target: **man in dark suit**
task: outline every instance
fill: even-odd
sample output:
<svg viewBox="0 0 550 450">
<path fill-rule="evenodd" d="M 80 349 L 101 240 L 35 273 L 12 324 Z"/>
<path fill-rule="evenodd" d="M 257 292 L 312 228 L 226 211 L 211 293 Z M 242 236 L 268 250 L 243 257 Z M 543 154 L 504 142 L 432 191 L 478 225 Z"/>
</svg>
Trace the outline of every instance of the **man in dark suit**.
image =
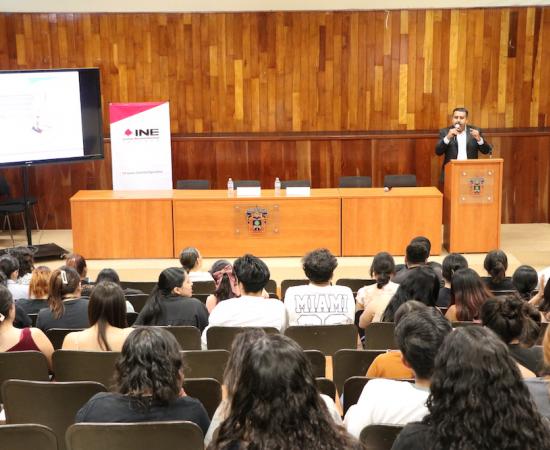
<svg viewBox="0 0 550 450">
<path fill-rule="evenodd" d="M 438 155 L 445 155 L 442 169 L 441 180 L 443 180 L 445 165 L 452 159 L 464 160 L 469 159 L 478 159 L 478 152 L 485 154 L 490 153 L 492 149 L 491 145 L 485 141 L 482 135 L 481 130 L 476 127 L 468 125 L 468 109 L 461 107 L 453 110 L 451 127 L 440 129 L 440 137 L 434 151 Z"/>
</svg>

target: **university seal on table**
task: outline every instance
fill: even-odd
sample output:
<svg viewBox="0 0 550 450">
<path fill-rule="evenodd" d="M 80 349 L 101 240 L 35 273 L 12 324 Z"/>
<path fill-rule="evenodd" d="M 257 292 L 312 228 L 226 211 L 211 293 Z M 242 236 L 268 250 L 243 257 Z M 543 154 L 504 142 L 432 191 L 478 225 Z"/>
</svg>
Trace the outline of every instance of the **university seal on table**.
<svg viewBox="0 0 550 450">
<path fill-rule="evenodd" d="M 246 209 L 246 216 L 248 227 L 249 232 L 255 234 L 262 233 L 265 231 L 268 219 L 268 211 L 266 208 L 262 208 L 258 206 Z"/>
</svg>

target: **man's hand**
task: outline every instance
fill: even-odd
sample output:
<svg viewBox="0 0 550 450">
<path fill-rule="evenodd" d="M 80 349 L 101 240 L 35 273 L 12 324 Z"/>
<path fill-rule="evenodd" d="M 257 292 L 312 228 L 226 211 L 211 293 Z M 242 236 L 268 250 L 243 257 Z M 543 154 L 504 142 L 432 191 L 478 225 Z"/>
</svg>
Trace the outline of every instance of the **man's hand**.
<svg viewBox="0 0 550 450">
<path fill-rule="evenodd" d="M 459 134 L 459 132 L 456 128 L 452 127 L 454 128 L 450 128 L 446 137 L 447 140 L 450 141 L 454 138 Z"/>
<path fill-rule="evenodd" d="M 478 142 L 481 140 L 481 136 L 480 135 L 479 130 L 475 129 L 470 129 L 470 133 L 473 138 Z"/>
</svg>

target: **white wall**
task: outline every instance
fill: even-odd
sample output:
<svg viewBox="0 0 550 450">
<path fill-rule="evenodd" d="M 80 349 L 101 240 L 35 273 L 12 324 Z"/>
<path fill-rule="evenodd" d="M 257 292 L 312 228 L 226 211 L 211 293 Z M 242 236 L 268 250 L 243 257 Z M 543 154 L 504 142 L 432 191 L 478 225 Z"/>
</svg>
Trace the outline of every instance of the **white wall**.
<svg viewBox="0 0 550 450">
<path fill-rule="evenodd" d="M 0 12 L 202 12 L 243 11 L 326 10 L 420 9 L 454 8 L 499 7 L 538 5 L 550 5 L 550 0 L 537 1 L 533 0 L 495 0 L 485 1 L 463 0 L 459 1 L 443 0 L 387 0 L 383 1 L 351 0 L 235 0 L 89 0 L 0 0 Z"/>
</svg>

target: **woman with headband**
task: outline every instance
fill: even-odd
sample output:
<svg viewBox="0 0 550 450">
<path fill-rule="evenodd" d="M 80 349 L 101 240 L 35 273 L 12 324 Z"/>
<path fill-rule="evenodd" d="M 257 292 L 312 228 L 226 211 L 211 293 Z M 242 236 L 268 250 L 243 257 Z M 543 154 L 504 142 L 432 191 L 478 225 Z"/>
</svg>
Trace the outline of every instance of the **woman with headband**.
<svg viewBox="0 0 550 450">
<path fill-rule="evenodd" d="M 212 311 L 219 302 L 232 298 L 238 297 L 241 295 L 233 268 L 230 262 L 226 260 L 217 260 L 212 266 L 210 272 L 215 283 L 216 289 L 214 293 L 208 296 L 205 304 L 210 314 Z"/>
</svg>

